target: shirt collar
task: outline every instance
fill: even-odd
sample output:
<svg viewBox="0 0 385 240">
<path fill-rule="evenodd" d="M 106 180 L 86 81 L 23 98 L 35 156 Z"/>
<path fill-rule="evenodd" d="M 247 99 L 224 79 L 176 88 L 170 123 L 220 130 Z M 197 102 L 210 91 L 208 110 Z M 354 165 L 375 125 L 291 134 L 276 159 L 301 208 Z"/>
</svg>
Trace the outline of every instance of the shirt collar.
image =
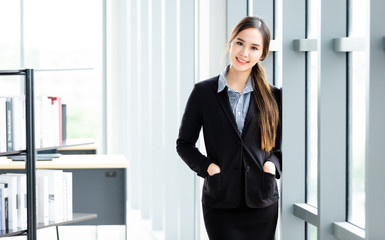
<svg viewBox="0 0 385 240">
<path fill-rule="evenodd" d="M 232 89 L 228 86 L 226 76 L 230 66 L 229 64 L 228 66 L 224 68 L 224 69 L 219 76 L 218 85 L 218 89 L 217 91 L 218 93 L 224 90 L 225 87 L 228 87 L 228 89 Z M 244 93 L 245 94 L 253 91 L 252 83 L 251 82 L 251 75 L 250 75 L 247 81 L 245 88 L 244 88 L 242 93 Z"/>
<path fill-rule="evenodd" d="M 216 92 L 220 93 L 219 92 L 223 91 L 223 90 L 227 85 L 227 81 L 226 76 L 230 66 L 229 64 L 228 66 L 224 68 L 224 69 L 221 73 L 219 77 L 218 84 L 218 91 Z"/>
</svg>

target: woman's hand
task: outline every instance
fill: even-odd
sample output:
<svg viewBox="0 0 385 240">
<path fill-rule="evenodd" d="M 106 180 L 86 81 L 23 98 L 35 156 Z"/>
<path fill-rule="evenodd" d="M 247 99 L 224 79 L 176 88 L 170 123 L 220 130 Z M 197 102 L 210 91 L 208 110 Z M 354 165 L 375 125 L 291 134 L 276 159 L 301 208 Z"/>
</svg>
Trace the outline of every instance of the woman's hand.
<svg viewBox="0 0 385 240">
<path fill-rule="evenodd" d="M 212 176 L 221 172 L 221 170 L 219 166 L 214 163 L 211 163 L 208 168 L 207 171 L 210 176 Z"/>
<path fill-rule="evenodd" d="M 263 166 L 263 171 L 271 174 L 275 175 L 276 170 L 275 165 L 274 163 L 270 161 L 266 161 Z"/>
</svg>

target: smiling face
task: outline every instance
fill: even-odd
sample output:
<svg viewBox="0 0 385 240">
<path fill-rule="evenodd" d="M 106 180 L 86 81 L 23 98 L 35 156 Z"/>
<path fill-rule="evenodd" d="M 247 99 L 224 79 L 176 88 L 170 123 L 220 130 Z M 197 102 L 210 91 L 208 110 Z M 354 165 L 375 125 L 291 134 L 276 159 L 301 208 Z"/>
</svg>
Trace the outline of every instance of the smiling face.
<svg viewBox="0 0 385 240">
<path fill-rule="evenodd" d="M 254 28 L 248 28 L 243 30 L 237 34 L 231 43 L 229 51 L 230 51 L 231 67 L 238 71 L 245 72 L 251 72 L 253 66 L 260 60 L 263 53 L 263 37 L 261 33 L 258 29 Z"/>
</svg>

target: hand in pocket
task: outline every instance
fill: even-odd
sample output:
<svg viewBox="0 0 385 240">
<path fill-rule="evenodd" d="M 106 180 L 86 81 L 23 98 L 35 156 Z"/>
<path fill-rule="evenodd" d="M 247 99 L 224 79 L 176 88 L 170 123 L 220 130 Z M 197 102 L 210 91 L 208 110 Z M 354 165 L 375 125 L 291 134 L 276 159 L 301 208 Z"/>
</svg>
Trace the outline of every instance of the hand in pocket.
<svg viewBox="0 0 385 240">
<path fill-rule="evenodd" d="M 207 171 L 210 176 L 212 176 L 221 172 L 221 170 L 219 166 L 214 163 L 211 163 L 208 168 Z"/>
<path fill-rule="evenodd" d="M 267 173 L 269 173 L 273 175 L 275 175 L 276 170 L 275 165 L 274 163 L 270 161 L 266 161 L 263 166 L 263 171 Z"/>
</svg>

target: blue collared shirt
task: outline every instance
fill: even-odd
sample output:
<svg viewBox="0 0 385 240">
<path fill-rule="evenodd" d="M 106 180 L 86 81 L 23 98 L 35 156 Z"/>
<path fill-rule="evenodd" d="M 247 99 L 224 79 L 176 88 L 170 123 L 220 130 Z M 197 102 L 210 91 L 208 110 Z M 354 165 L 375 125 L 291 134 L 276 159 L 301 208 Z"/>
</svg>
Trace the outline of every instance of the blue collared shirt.
<svg viewBox="0 0 385 240">
<path fill-rule="evenodd" d="M 232 89 L 228 86 L 226 76 L 230 66 L 229 64 L 222 72 L 219 77 L 218 86 L 218 92 L 223 91 L 227 86 L 227 91 L 231 108 L 235 118 L 238 129 L 240 134 L 242 134 L 244 123 L 249 106 L 251 93 L 253 89 L 251 81 L 251 75 L 248 79 L 245 87 L 241 93 L 237 91 Z"/>
</svg>

